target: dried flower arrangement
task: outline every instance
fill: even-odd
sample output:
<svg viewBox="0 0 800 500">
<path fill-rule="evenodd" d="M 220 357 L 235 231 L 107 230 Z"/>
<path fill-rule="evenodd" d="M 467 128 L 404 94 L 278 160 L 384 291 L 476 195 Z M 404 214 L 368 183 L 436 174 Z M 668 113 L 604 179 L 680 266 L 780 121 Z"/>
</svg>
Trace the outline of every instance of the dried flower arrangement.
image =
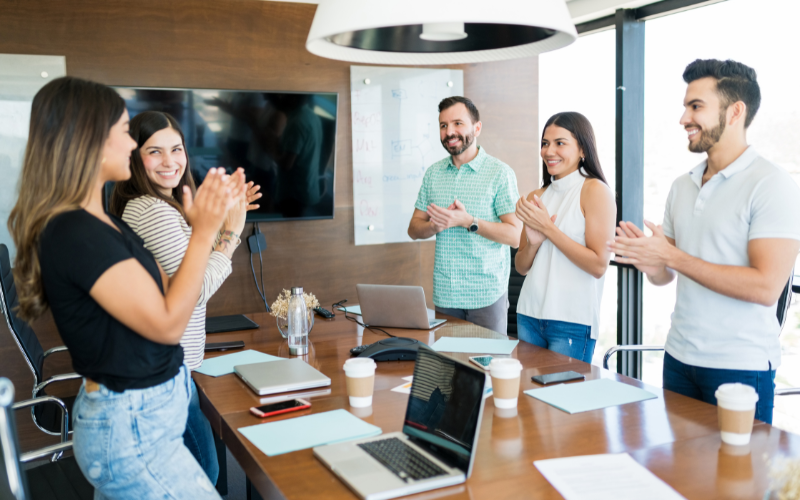
<svg viewBox="0 0 800 500">
<path fill-rule="evenodd" d="M 275 302 L 271 306 L 271 315 L 277 318 L 287 319 L 289 300 L 291 296 L 291 291 L 284 289 L 278 296 Z M 313 294 L 309 293 L 303 293 L 304 300 L 308 311 L 312 311 L 315 307 L 319 307 L 319 302 Z"/>
<path fill-rule="evenodd" d="M 779 500 L 791 500 L 800 498 L 800 459 L 787 459 L 773 461 L 767 458 L 767 463 L 770 467 L 770 471 L 772 496 L 769 498 L 776 498 Z"/>
</svg>

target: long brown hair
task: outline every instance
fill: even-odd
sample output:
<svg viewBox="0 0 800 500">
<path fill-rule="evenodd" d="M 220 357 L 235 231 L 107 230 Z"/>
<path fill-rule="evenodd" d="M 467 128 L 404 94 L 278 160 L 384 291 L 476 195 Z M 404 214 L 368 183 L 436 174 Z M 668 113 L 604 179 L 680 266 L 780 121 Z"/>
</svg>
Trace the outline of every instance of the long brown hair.
<svg viewBox="0 0 800 500">
<path fill-rule="evenodd" d="M 41 232 L 54 217 L 64 212 L 78 209 L 96 186 L 105 143 L 111 128 L 121 117 L 125 109 L 125 102 L 116 92 L 105 85 L 72 77 L 62 77 L 49 82 L 35 96 L 32 103 L 29 135 L 19 183 L 19 196 L 8 220 L 8 226 L 17 249 L 13 272 L 19 300 L 19 317 L 31 321 L 46 313 L 48 306 L 43 289 L 38 251 Z"/>
<path fill-rule="evenodd" d="M 584 159 L 580 162 L 579 169 L 580 175 L 586 178 L 596 178 L 608 185 L 600 164 L 593 127 L 585 116 L 576 112 L 561 112 L 550 117 L 543 128 L 542 139 L 547 128 L 552 125 L 561 127 L 569 131 L 576 138 L 579 148 L 583 149 Z M 542 160 L 542 177 L 543 187 L 550 185 L 552 181 L 547 169 L 546 162 Z"/>
<path fill-rule="evenodd" d="M 130 134 L 137 143 L 137 148 L 131 153 L 131 176 L 128 180 L 116 183 L 110 202 L 109 211 L 116 216 L 121 217 L 128 202 L 136 198 L 147 195 L 160 199 L 174 207 L 186 219 L 183 207 L 183 186 L 188 186 L 194 196 L 196 188 L 190 169 L 188 153 L 186 159 L 186 167 L 177 187 L 172 190 L 172 196 L 168 197 L 163 194 L 155 183 L 147 176 L 141 156 L 141 148 L 154 133 L 167 128 L 171 128 L 179 134 L 186 153 L 184 136 L 178 121 L 170 114 L 158 111 L 145 111 L 135 116 L 130 123 Z"/>
</svg>

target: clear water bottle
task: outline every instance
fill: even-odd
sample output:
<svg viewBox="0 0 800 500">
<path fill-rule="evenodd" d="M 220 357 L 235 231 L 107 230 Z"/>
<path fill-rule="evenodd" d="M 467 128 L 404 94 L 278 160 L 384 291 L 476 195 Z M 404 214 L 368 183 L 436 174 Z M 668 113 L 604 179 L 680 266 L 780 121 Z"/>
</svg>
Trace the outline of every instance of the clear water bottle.
<svg viewBox="0 0 800 500">
<path fill-rule="evenodd" d="M 308 336 L 309 330 L 308 317 L 308 313 L 303 294 L 303 287 L 292 287 L 288 307 L 287 319 L 288 325 L 288 339 L 290 355 L 305 355 L 308 351 Z"/>
</svg>

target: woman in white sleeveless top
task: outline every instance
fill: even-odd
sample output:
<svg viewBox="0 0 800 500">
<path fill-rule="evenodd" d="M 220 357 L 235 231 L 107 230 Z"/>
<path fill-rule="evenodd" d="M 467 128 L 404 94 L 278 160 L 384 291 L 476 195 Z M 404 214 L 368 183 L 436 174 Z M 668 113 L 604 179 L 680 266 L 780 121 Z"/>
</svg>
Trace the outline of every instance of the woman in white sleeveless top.
<svg viewBox="0 0 800 500">
<path fill-rule="evenodd" d="M 614 238 L 616 207 L 613 192 L 608 186 L 599 162 L 593 129 L 585 116 L 575 112 L 566 112 L 553 115 L 544 126 L 541 146 L 543 186 L 517 202 L 516 216 L 525 224 L 515 262 L 517 272 L 526 276 L 517 307 L 518 339 L 591 363 L 599 328 L 599 314 L 605 273 L 611 257 L 606 243 Z"/>
</svg>

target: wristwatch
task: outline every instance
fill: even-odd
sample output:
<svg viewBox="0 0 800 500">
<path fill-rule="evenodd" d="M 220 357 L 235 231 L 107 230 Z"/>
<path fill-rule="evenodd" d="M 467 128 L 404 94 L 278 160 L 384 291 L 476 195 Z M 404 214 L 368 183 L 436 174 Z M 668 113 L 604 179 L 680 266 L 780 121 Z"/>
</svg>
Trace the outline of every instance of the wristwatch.
<svg viewBox="0 0 800 500">
<path fill-rule="evenodd" d="M 473 220 L 471 224 L 468 228 L 469 232 L 477 232 L 479 228 L 478 223 L 478 219 L 474 217 L 473 216 Z"/>
</svg>

